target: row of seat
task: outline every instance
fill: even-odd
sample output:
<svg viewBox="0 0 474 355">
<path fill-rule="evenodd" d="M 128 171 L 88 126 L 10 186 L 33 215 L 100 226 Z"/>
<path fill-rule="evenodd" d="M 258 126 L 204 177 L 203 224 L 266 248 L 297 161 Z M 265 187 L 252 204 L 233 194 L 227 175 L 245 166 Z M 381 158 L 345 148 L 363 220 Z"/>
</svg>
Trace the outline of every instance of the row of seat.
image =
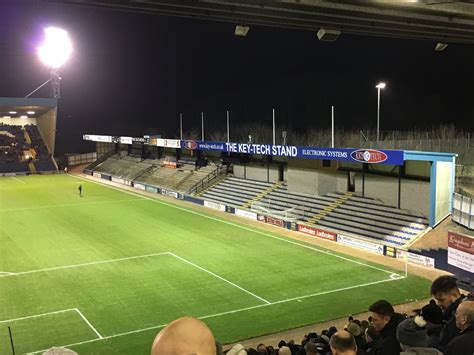
<svg viewBox="0 0 474 355">
<path fill-rule="evenodd" d="M 139 157 L 114 155 L 95 167 L 94 171 L 111 175 L 122 179 L 150 185 L 175 191 L 186 192 L 209 174 L 216 169 L 216 166 L 212 165 L 196 169 L 192 159 L 180 159 L 180 167 L 175 169 L 163 167 L 164 159 L 154 160 L 153 159 L 141 160 Z"/>
<path fill-rule="evenodd" d="M 424 231 L 428 226 L 428 220 L 422 216 L 418 216 L 392 206 L 387 206 L 381 201 L 356 195 L 348 198 L 342 203 L 335 204 L 345 194 L 337 193 L 330 193 L 324 196 L 311 196 L 303 194 L 289 192 L 286 184 L 282 184 L 271 189 L 273 183 L 249 180 L 233 177 L 229 177 L 202 193 L 201 198 L 241 208 L 245 205 L 249 205 L 249 201 L 258 200 L 259 204 L 266 206 L 276 211 L 286 211 L 291 209 L 292 213 L 297 215 L 300 222 L 305 223 L 310 223 L 312 218 L 320 212 L 324 215 L 315 222 L 317 226 L 339 232 L 346 232 L 371 238 L 380 239 L 395 245 L 404 245 Z M 260 199 L 256 198 L 260 195 L 265 195 Z M 263 191 L 269 191 L 266 195 Z"/>
</svg>

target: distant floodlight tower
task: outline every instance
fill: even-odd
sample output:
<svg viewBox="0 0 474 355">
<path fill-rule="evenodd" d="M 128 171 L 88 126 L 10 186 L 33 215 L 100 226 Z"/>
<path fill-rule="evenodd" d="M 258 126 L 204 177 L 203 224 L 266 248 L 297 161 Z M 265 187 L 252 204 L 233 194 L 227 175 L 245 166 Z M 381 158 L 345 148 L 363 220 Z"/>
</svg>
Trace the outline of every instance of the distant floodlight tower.
<svg viewBox="0 0 474 355">
<path fill-rule="evenodd" d="M 384 89 L 386 86 L 387 85 L 383 82 L 381 82 L 376 85 L 376 87 L 378 92 L 377 109 L 377 144 L 379 144 L 380 134 L 380 103 L 381 89 Z"/>
<path fill-rule="evenodd" d="M 45 35 L 44 40 L 37 52 L 41 61 L 51 69 L 51 74 L 48 80 L 26 96 L 28 97 L 41 88 L 49 82 L 52 83 L 53 94 L 54 98 L 60 98 L 60 82 L 61 78 L 59 75 L 59 70 L 64 63 L 68 60 L 72 52 L 72 45 L 69 37 L 67 31 L 54 27 L 49 27 L 44 29 L 44 33 Z"/>
</svg>

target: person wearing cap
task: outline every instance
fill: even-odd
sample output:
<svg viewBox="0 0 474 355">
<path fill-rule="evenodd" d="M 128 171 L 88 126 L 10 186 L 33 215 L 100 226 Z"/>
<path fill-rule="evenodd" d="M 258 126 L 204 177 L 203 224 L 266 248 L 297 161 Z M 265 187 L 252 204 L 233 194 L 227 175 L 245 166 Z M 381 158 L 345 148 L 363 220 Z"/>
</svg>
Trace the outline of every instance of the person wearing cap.
<svg viewBox="0 0 474 355">
<path fill-rule="evenodd" d="M 443 323 L 444 325 L 441 331 L 439 347 L 445 348 L 452 339 L 459 334 L 459 330 L 456 326 L 455 314 L 457 308 L 465 296 L 461 294 L 457 284 L 457 280 L 455 277 L 448 275 L 443 275 L 434 280 L 431 286 L 431 294 L 432 294 L 443 311 Z"/>
<path fill-rule="evenodd" d="M 361 328 L 355 321 L 349 323 L 346 330 L 353 336 L 356 342 L 357 346 L 358 349 L 362 349 L 366 344 L 366 343 L 365 339 L 361 336 L 362 332 L 361 333 Z"/>
<path fill-rule="evenodd" d="M 370 306 L 369 311 L 372 311 L 372 322 L 375 328 L 379 332 L 379 336 L 372 349 L 372 353 L 375 355 L 398 355 L 401 350 L 399 343 L 396 337 L 396 329 L 398 324 L 403 320 L 403 316 L 395 312 L 392 305 L 387 300 L 379 300 Z"/>
<path fill-rule="evenodd" d="M 426 322 L 421 316 L 417 316 L 414 318 L 409 318 L 400 322 L 397 327 L 396 336 L 403 351 L 399 355 L 443 355 L 438 349 L 428 347 L 428 337 L 426 331 Z"/>
<path fill-rule="evenodd" d="M 445 355 L 474 355 L 474 300 L 467 300 L 462 302 L 461 302 L 457 309 L 455 319 L 456 317 L 456 326 L 461 331 L 460 335 L 452 339 L 446 348 Z"/>
<path fill-rule="evenodd" d="M 441 351 L 443 350 L 440 344 L 440 337 L 443 326 L 443 313 L 440 307 L 435 303 L 430 302 L 429 304 L 425 306 L 420 310 L 420 314 L 426 322 L 426 331 L 428 338 L 428 347 L 436 348 Z"/>
</svg>

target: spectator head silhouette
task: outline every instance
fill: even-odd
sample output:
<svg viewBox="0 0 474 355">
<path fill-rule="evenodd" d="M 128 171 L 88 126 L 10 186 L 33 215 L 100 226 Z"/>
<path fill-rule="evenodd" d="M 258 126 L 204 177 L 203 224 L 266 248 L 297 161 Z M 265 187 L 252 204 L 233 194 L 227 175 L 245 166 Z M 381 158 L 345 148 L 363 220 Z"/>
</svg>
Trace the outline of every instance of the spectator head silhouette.
<svg viewBox="0 0 474 355">
<path fill-rule="evenodd" d="M 356 342 L 352 334 L 344 330 L 336 332 L 331 338 L 329 346 L 330 344 L 331 351 L 333 355 L 356 355 L 357 349 Z"/>
<path fill-rule="evenodd" d="M 428 338 L 425 327 L 426 323 L 422 317 L 418 316 L 413 319 L 412 318 L 406 319 L 399 323 L 396 334 L 397 338 L 401 345 L 403 350 L 404 349 L 406 350 L 412 347 L 418 347 L 422 348 L 427 347 L 428 343 Z"/>
<path fill-rule="evenodd" d="M 469 300 L 465 300 L 467 301 L 461 302 L 456 311 L 456 327 L 462 331 L 463 331 L 469 327 L 474 325 L 474 301 Z"/>
<path fill-rule="evenodd" d="M 448 275 L 443 275 L 434 280 L 431 286 L 431 293 L 434 297 L 439 305 L 443 310 L 447 310 L 451 304 L 455 302 L 461 295 L 458 287 L 457 280 L 455 277 Z"/>
<path fill-rule="evenodd" d="M 392 317 L 394 316 L 395 312 L 391 304 L 387 301 L 383 300 L 379 300 L 370 306 L 369 311 L 372 312 L 372 323 L 376 330 L 379 332 L 384 329 L 385 325 L 388 324 Z"/>
<path fill-rule="evenodd" d="M 215 339 L 212 333 L 205 323 L 193 317 L 182 317 L 170 323 L 157 334 L 153 343 L 151 354 L 154 355 L 164 354 L 171 355 L 193 354 L 200 355 L 216 355 L 216 344 Z"/>
</svg>

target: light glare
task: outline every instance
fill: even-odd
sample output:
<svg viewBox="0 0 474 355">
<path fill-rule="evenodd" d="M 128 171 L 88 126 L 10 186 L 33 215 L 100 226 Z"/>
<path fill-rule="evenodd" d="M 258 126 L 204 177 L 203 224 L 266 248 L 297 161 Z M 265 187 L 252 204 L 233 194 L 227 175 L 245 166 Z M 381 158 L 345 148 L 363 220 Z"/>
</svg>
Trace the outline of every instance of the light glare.
<svg viewBox="0 0 474 355">
<path fill-rule="evenodd" d="M 61 29 L 53 27 L 49 27 L 44 30 L 45 34 L 45 38 L 43 43 L 38 49 L 38 54 L 42 62 L 51 67 L 55 69 L 60 68 L 66 61 L 72 53 L 72 45 L 67 32 Z"/>
<path fill-rule="evenodd" d="M 13 115 L 18 113 L 15 111 L 9 111 L 9 114 Z"/>
<path fill-rule="evenodd" d="M 23 115 L 19 117 L 22 119 L 26 119 L 29 117 L 25 115 Z"/>
<path fill-rule="evenodd" d="M 27 114 L 30 115 L 34 115 L 35 113 L 35 111 L 27 111 Z"/>
<path fill-rule="evenodd" d="M 384 89 L 386 86 L 387 85 L 383 82 L 380 82 L 380 83 L 376 85 L 376 88 L 380 89 Z"/>
</svg>

